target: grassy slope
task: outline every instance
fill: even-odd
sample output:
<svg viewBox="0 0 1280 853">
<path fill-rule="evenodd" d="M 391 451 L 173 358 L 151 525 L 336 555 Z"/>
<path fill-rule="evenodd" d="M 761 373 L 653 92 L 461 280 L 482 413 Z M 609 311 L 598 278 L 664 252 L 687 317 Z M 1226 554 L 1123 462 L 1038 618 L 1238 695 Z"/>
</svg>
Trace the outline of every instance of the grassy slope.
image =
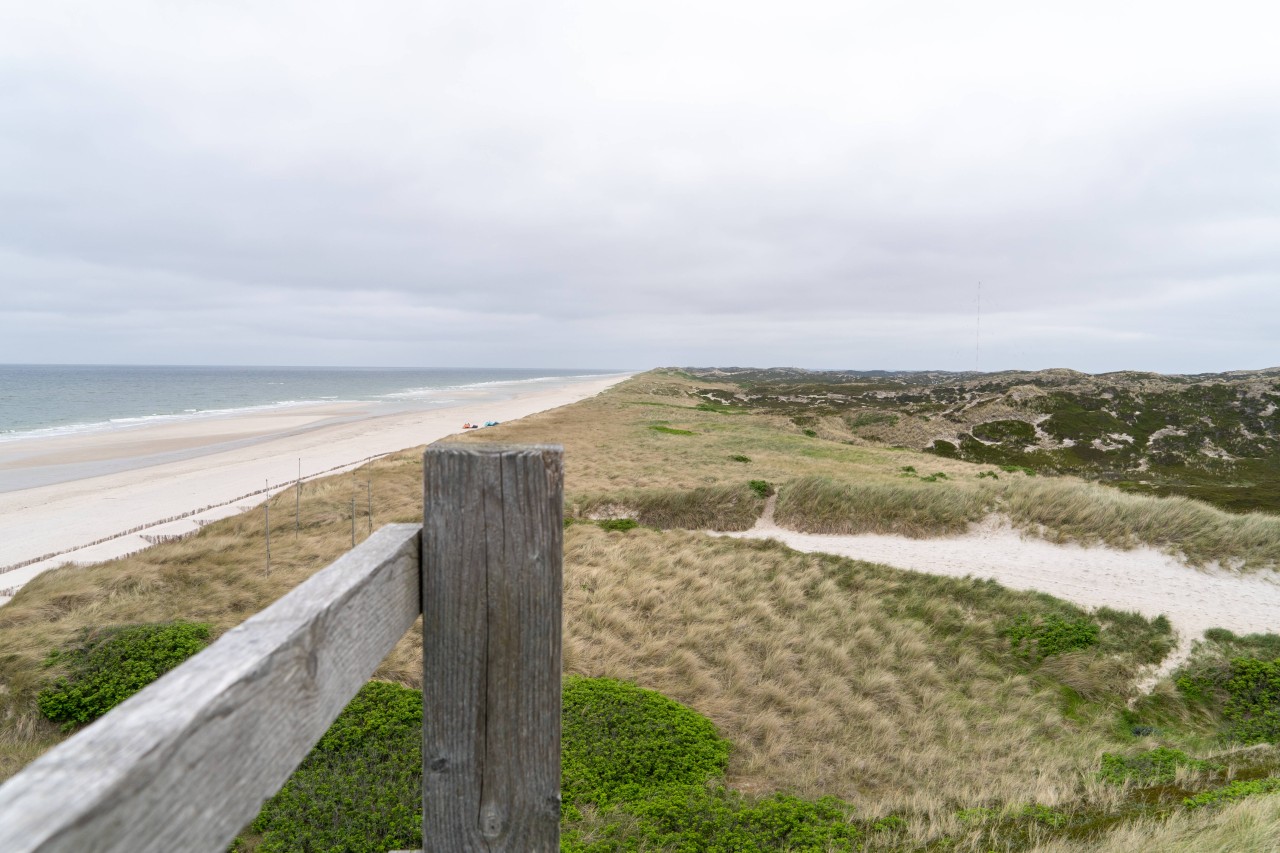
<svg viewBox="0 0 1280 853">
<path fill-rule="evenodd" d="M 717 539 L 678 530 L 608 533 L 587 524 L 566 530 L 565 664 L 571 672 L 627 678 L 665 693 L 707 714 L 736 746 L 728 781 L 748 791 L 789 790 L 846 797 L 867 814 L 910 813 L 918 841 L 957 830 L 957 807 L 1038 803 L 1074 809 L 1110 808 L 1121 795 L 1092 779 L 1101 752 L 1141 746 L 1117 723 L 1117 711 L 1138 660 L 1117 647 L 1133 637 L 1103 630 L 1115 642 L 1102 653 L 1074 653 L 1033 668 L 1012 657 L 997 630 L 1017 613 L 1077 612 L 1065 603 L 983 582 L 946 580 L 788 550 L 775 544 Z M 710 513 L 732 527 L 761 504 L 745 483 L 760 478 L 782 487 L 817 476 L 838 486 L 873 483 L 910 490 L 927 511 L 911 523 L 920 535 L 947 529 L 930 508 L 968 503 L 974 490 L 1011 503 L 1021 490 L 1055 488 L 1022 475 L 977 481 L 975 466 L 898 450 L 854 447 L 806 434 L 786 417 L 698 410 L 689 391 L 706 386 L 677 376 L 646 374 L 597 399 L 469 436 L 466 440 L 557 441 L 567 449 L 566 489 L 572 515 L 646 499 L 678 526 L 690 489 L 720 489 L 728 497 Z M 34 692 L 55 673 L 39 666 L 46 652 L 86 627 L 183 617 L 230 628 L 350 547 L 348 508 L 354 480 L 372 479 L 377 523 L 414 520 L 420 512 L 420 453 L 409 451 L 304 489 L 302 535 L 293 542 L 291 493 L 276 499 L 272 573 L 264 573 L 261 518 L 251 514 L 210 525 L 197 536 L 101 566 L 49 572 L 26 587 L 0 614 L 0 772 L 6 776 L 61 736 L 34 712 Z M 379 670 L 381 676 L 420 688 L 420 636 L 411 631 Z M 900 475 L 904 465 L 950 474 L 951 480 L 926 484 Z M 1089 506 L 1097 487 L 1063 481 L 1060 486 Z M 1167 503 L 1118 494 L 1157 519 Z M 1094 538 L 1084 514 L 1077 535 Z M 691 435 L 652 430 L 652 425 L 687 430 Z M 905 525 L 900 516 L 868 524 Z"/>
</svg>

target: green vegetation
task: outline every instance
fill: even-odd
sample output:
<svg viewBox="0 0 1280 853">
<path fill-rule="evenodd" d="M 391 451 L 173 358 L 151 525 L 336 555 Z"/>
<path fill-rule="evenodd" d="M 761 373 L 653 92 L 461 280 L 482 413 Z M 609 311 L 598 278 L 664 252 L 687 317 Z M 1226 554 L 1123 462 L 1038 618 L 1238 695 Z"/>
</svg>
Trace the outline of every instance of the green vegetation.
<svg viewBox="0 0 1280 853">
<path fill-rule="evenodd" d="M 688 786 L 662 792 L 641 800 L 623 803 L 615 810 L 587 822 L 585 827 L 570 827 L 560 846 L 565 853 L 612 853 L 616 851 L 688 851 L 692 853 L 730 853 L 734 851 L 787 851 L 791 853 L 832 853 L 858 850 L 862 832 L 851 818 L 852 809 L 833 797 L 811 801 L 780 793 L 753 800 L 724 787 Z"/>
<path fill-rule="evenodd" d="M 861 833 L 847 805 L 829 797 L 813 801 L 782 794 L 750 799 L 717 783 L 725 768 L 730 747 L 705 717 L 653 691 L 614 679 L 568 676 L 564 684 L 562 739 L 562 786 L 565 851 L 664 850 L 752 850 L 807 851 L 852 850 Z M 369 853 L 421 846 L 422 759 L 421 754 L 422 693 L 396 685 L 373 681 L 362 688 L 278 794 L 268 802 L 236 849 L 270 853 L 299 850 Z M 883 820 L 876 829 L 893 830 L 897 823 Z"/>
<path fill-rule="evenodd" d="M 1183 702 L 1214 720 L 1223 738 L 1240 743 L 1280 743 L 1280 635 L 1264 634 L 1237 636 L 1229 631 L 1218 629 L 1207 632 L 1205 641 L 1197 646 L 1191 658 L 1176 674 L 1175 683 Z"/>
<path fill-rule="evenodd" d="M 93 721 L 205 646 L 210 638 L 211 625 L 178 622 L 124 626 L 83 633 L 77 644 L 53 650 L 45 661 L 45 667 L 63 667 L 66 674 L 40 692 L 37 699 L 39 710 L 49 719 L 63 724 L 64 730 Z"/>
<path fill-rule="evenodd" d="M 746 530 L 763 511 L 760 484 L 777 490 L 777 520 L 791 529 L 929 536 L 957 532 L 995 512 L 1029 535 L 1062 541 L 1152 544 L 1201 562 L 1221 558 L 1228 569 L 1274 565 L 1280 550 L 1280 518 L 1229 513 L 1191 500 L 1130 493 L 1057 473 L 1126 477 L 1150 492 L 1166 474 L 1156 452 L 1191 453 L 1176 434 L 1147 440 L 1150 475 L 1102 465 L 1127 454 L 1128 442 L 1110 434 L 1072 454 L 1043 429 L 1031 443 L 1017 423 L 1066 409 L 1047 397 L 1084 378 L 1073 376 L 943 377 L 907 382 L 888 376 L 770 385 L 763 371 L 752 387 L 684 372 L 653 372 L 579 404 L 486 430 L 484 440 L 564 443 L 566 464 L 564 661 L 566 671 L 640 682 L 704 721 L 734 748 L 696 781 L 655 786 L 628 798 L 565 804 L 566 850 L 1000 850 L 1267 849 L 1280 825 L 1278 794 L 1190 810 L 1183 801 L 1240 782 L 1263 794 L 1280 766 L 1280 749 L 1239 743 L 1267 730 L 1280 637 L 1211 631 L 1188 666 L 1144 696 L 1134 686 L 1174 645 L 1168 621 L 1103 608 L 1090 612 L 1057 599 L 973 578 L 934 577 L 825 555 L 797 553 L 775 542 L 708 537 L 698 530 Z M 272 536 L 272 574 L 263 574 L 261 519 L 231 518 L 119 562 L 42 575 L 0 612 L 0 776 L 10 773 L 62 736 L 37 710 L 36 694 L 59 674 L 39 666 L 50 648 L 70 646 L 84 627 L 184 617 L 225 630 L 275 599 L 350 546 L 350 476 L 310 484 L 303 495 L 301 536 L 292 537 L 292 495 Z M 351 734 L 316 753 L 241 842 L 244 849 L 414 849 L 417 817 L 417 748 L 416 691 L 406 700 L 381 695 L 382 723 L 348 723 Z M 421 451 L 409 451 L 368 465 L 379 521 L 421 520 Z M 421 688 L 421 639 L 410 633 L 381 666 L 377 677 Z M 1124 406 L 1077 403 L 1084 414 L 1055 421 L 1055 428 L 1102 428 L 1107 413 L 1129 424 Z M 1199 468 L 1207 483 L 1241 483 L 1257 460 L 1240 456 Z M 950 442 L 955 459 L 917 453 L 933 441 Z M 653 436 L 650 426 L 677 428 L 699 440 Z M 970 452 L 996 454 L 981 468 L 965 460 Z M 1212 399 L 1192 419 L 1214 418 Z"/>
<path fill-rule="evenodd" d="M 286 853 L 290 851 L 348 851 L 352 853 L 374 853 L 422 847 L 422 692 L 383 682 L 369 682 L 357 694 L 276 796 L 270 799 L 249 829 L 256 853 Z"/>
<path fill-rule="evenodd" d="M 1060 370 L 1000 373 L 878 372 L 873 375 L 849 371 L 739 370 L 716 372 L 716 380 L 734 387 L 717 393 L 743 401 L 740 407 L 787 416 L 798 425 L 811 428 L 819 417 L 830 427 L 838 421 L 851 437 L 915 448 L 947 458 L 1095 479 L 1131 492 L 1192 497 L 1233 512 L 1280 511 L 1280 373 L 1274 370 L 1184 377 L 1129 372 L 1094 376 Z"/>
<path fill-rule="evenodd" d="M 1209 806 L 1218 806 L 1256 795 L 1274 793 L 1280 791 L 1280 777 L 1270 777 L 1260 779 L 1242 780 L 1186 798 L 1183 803 L 1190 808 L 1197 808 Z"/>
<path fill-rule="evenodd" d="M 618 518 L 616 519 L 601 519 L 596 522 L 600 528 L 609 531 L 618 531 L 623 532 L 634 529 L 640 526 L 636 520 L 628 518 Z"/>
<path fill-rule="evenodd" d="M 1190 771 L 1199 772 L 1218 769 L 1213 763 L 1188 757 L 1183 751 L 1165 747 L 1159 747 L 1131 756 L 1103 753 L 1099 778 L 1113 784 L 1121 784 L 1130 781 L 1146 786 L 1172 783 L 1178 775 L 1179 768 L 1185 768 Z"/>
<path fill-rule="evenodd" d="M 567 814 L 586 806 L 607 807 L 618 802 L 644 799 L 674 787 L 702 786 L 723 773 L 729 754 L 729 743 L 720 738 L 710 720 L 656 692 L 614 679 L 568 676 L 564 683 L 562 746 L 562 795 Z"/>
<path fill-rule="evenodd" d="M 767 498 L 775 493 L 775 489 L 768 481 L 762 480 L 751 480 L 748 484 L 749 488 L 759 497 L 763 498 Z"/>
<path fill-rule="evenodd" d="M 1055 613 L 1048 613 L 1040 616 L 1021 614 L 1001 631 L 1001 635 L 1009 641 L 1011 646 L 1019 655 L 1035 660 L 1096 645 L 1099 639 L 1099 625 L 1087 618 L 1066 619 Z"/>
<path fill-rule="evenodd" d="M 648 427 L 652 430 L 664 434 L 670 435 L 689 436 L 697 434 L 693 431 L 682 429 L 669 427 L 661 424 L 655 424 Z"/>
<path fill-rule="evenodd" d="M 1229 697 L 1223 709 L 1230 737 L 1243 743 L 1269 742 L 1274 743 L 1280 742 L 1280 658 L 1270 661 L 1245 658 L 1236 658 L 1231 661 L 1230 677 L 1225 686 Z"/>
</svg>

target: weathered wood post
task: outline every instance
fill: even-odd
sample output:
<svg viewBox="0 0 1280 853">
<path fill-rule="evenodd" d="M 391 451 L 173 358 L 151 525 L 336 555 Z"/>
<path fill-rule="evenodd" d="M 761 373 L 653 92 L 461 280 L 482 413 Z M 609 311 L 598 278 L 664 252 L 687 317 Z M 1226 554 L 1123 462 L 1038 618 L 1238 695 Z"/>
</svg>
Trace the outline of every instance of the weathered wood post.
<svg viewBox="0 0 1280 853">
<path fill-rule="evenodd" d="M 424 518 L 422 550 L 424 713 L 424 851 L 554 851 L 559 850 L 563 505 L 562 449 L 555 447 L 520 447 L 461 443 L 428 448 L 424 461 Z"/>
</svg>

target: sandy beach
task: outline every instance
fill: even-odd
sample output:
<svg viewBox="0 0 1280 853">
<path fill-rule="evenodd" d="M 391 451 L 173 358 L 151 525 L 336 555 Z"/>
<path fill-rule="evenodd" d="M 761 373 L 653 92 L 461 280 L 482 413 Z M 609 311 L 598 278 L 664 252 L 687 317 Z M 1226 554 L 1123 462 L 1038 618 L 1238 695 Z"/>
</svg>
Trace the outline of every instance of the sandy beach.
<svg viewBox="0 0 1280 853">
<path fill-rule="evenodd" d="M 1269 570 L 1243 574 L 1214 567 L 1198 569 L 1149 546 L 1123 550 L 1108 547 L 1059 544 L 1024 535 L 995 515 L 961 535 L 924 539 L 878 534 L 844 535 L 809 534 L 781 528 L 773 521 L 772 498 L 761 520 L 750 531 L 723 535 L 775 539 L 799 551 L 833 554 L 909 570 L 956 577 L 991 578 L 1013 589 L 1042 591 L 1091 609 L 1104 606 L 1152 617 L 1166 615 L 1178 634 L 1179 648 L 1139 686 L 1149 689 L 1159 676 L 1175 670 L 1207 628 L 1224 627 L 1238 634 L 1280 632 L 1280 574 Z"/>
<path fill-rule="evenodd" d="M 629 373 L 601 377 L 563 378 L 520 386 L 508 385 L 503 394 L 471 388 L 452 395 L 454 401 L 430 410 L 372 416 L 367 405 L 352 403 L 291 407 L 224 417 L 207 418 L 102 433 L 33 439 L 0 445 L 0 483 L 34 477 L 67 480 L 0 492 L 0 604 L 7 602 L 18 588 L 43 571 L 63 564 L 100 562 L 140 550 L 159 538 L 189 533 L 208 521 L 232 515 L 258 505 L 268 493 L 293 484 L 300 470 L 304 479 L 351 468 L 372 458 L 427 443 L 462 431 L 463 422 L 507 421 L 582 400 L 626 379 Z"/>
</svg>

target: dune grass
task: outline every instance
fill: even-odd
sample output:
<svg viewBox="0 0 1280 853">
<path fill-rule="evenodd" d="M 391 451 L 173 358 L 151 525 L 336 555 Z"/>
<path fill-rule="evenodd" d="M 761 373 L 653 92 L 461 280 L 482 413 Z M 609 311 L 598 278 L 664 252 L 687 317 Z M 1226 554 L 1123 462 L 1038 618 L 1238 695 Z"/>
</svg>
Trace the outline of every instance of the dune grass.
<svg viewBox="0 0 1280 853">
<path fill-rule="evenodd" d="M 421 453 L 412 451 L 369 463 L 356 474 L 343 474 L 303 484 L 300 531 L 294 536 L 294 492 L 280 493 L 272 499 L 271 567 L 267 571 L 262 509 L 211 523 L 191 537 L 160 543 L 134 555 L 87 567 L 68 566 L 43 573 L 21 589 L 10 603 L 0 608 L 0 779 L 6 778 L 62 738 L 57 726 L 39 715 L 35 699 L 41 688 L 67 673 L 65 665 L 42 666 L 51 650 L 73 646 L 86 632 L 126 625 L 183 620 L 211 624 L 215 636 L 258 612 L 351 547 L 350 500 L 357 495 L 357 541 L 368 536 L 365 482 L 372 483 L 375 524 L 421 520 Z"/>
<path fill-rule="evenodd" d="M 810 533 L 845 534 L 873 533 L 905 535 L 918 538 L 963 533 L 970 524 L 981 521 L 994 508 L 994 491 L 985 487 L 985 480 L 951 486 L 917 479 L 874 479 L 856 484 L 826 476 L 804 476 L 781 486 L 775 512 L 775 520 L 782 526 Z"/>
<path fill-rule="evenodd" d="M 1128 614 L 1085 612 L 1050 596 L 1012 591 L 988 581 L 939 578 L 787 549 L 777 543 L 719 539 L 680 529 L 609 532 L 592 525 L 574 525 L 565 530 L 565 663 L 568 673 L 626 679 L 659 691 L 707 716 L 735 746 L 726 771 L 730 786 L 751 796 L 781 792 L 840 797 L 868 819 L 907 815 L 906 843 L 927 844 L 949 836 L 955 849 L 984 849 L 995 827 L 1018 826 L 1022 845 L 1053 835 L 1040 808 L 1068 814 L 1117 807 L 1127 791 L 1097 779 L 1102 754 L 1184 744 L 1171 735 L 1134 735 L 1124 721 L 1124 703 L 1140 665 L 1158 658 L 1168 639 L 1161 626 Z M 803 529 L 941 535 L 997 510 L 1049 538 L 1154 545 L 1249 567 L 1274 563 L 1280 541 L 1280 519 L 1229 515 L 1192 502 L 1127 495 L 1065 478 L 1046 479 L 899 450 L 846 444 L 847 425 L 818 418 L 810 428 L 767 413 L 728 414 L 699 406 L 698 383 L 674 374 L 651 373 L 636 378 L 597 398 L 460 439 L 565 444 L 567 500 L 571 515 L 633 513 L 647 528 L 740 528 L 752 524 L 764 503 L 751 480 L 778 487 L 778 520 Z M 98 566 L 55 570 L 38 577 L 0 611 L 0 779 L 64 736 L 36 711 L 35 696 L 61 672 L 41 666 L 51 649 L 69 644 L 85 629 L 181 619 L 211 624 L 218 634 L 261 609 L 351 547 L 350 499 L 358 495 L 357 540 L 368 534 L 363 509 L 364 482 L 371 480 L 376 524 L 421 519 L 421 452 L 418 448 L 303 487 L 301 531 L 294 539 L 291 491 L 272 499 L 272 568 L 267 572 L 261 510 L 208 525 L 196 535 Z M 1094 619 L 1100 628 L 1098 645 L 1034 660 L 1015 654 L 1004 631 L 1022 616 Z M 1189 831 L 1246 839 L 1250 820 L 1280 827 L 1280 814 L 1254 801 L 1175 819 Z M 420 630 L 406 634 L 376 676 L 421 689 Z M 1085 849 L 1151 849 L 1104 846 L 1130 830 L 1120 825 L 1096 832 Z M 947 475 L 929 482 L 902 474 L 905 466 Z M 691 436 L 652 431 L 655 415 Z M 1204 739 L 1196 757 L 1212 758 L 1212 743 Z"/>
<path fill-rule="evenodd" d="M 1050 540 L 1132 547 L 1145 544 L 1174 554 L 1197 566 L 1217 562 L 1233 570 L 1280 567 L 1280 516 L 1261 513 L 1233 514 L 1195 500 L 1134 494 L 1070 477 L 1042 477 L 905 450 L 868 445 L 838 417 L 807 418 L 818 437 L 804 435 L 805 426 L 747 402 L 727 415 L 697 392 L 731 396 L 741 388 L 694 380 L 673 371 L 656 371 L 633 378 L 595 399 L 511 423 L 462 440 L 558 441 L 567 447 L 566 490 L 570 505 L 585 514 L 604 506 L 653 526 L 734 530 L 746 525 L 749 502 L 732 510 L 688 512 L 714 494 L 699 490 L 732 489 L 747 480 L 764 480 L 778 486 L 777 521 L 804 532 L 841 533 L 878 532 L 924 537 L 956 534 L 991 512 L 1003 514 L 1019 529 Z M 652 430 L 653 425 L 694 434 L 674 436 Z"/>
</svg>

